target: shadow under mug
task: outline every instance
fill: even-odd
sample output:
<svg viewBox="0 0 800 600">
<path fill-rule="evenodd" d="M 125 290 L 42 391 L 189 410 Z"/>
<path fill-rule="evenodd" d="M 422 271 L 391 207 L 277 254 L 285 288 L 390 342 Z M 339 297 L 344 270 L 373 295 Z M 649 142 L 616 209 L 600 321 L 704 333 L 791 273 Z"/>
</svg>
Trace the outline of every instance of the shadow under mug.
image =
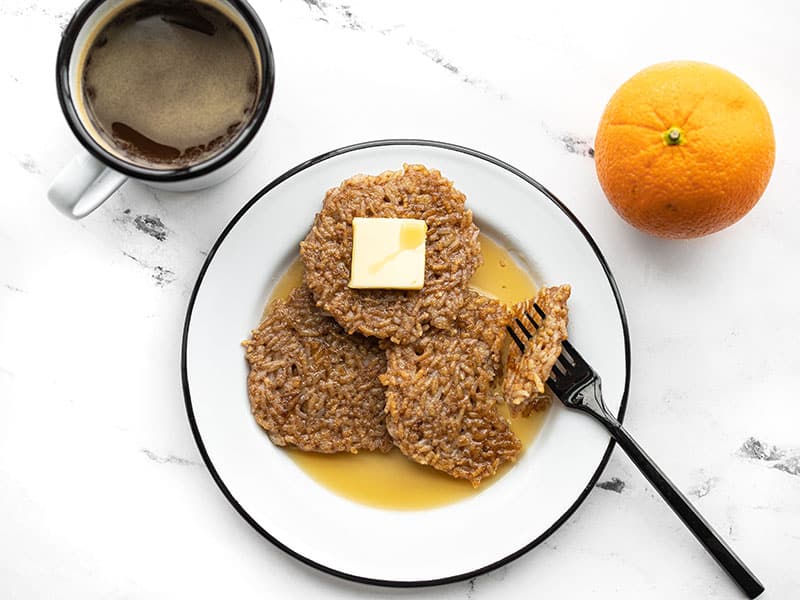
<svg viewBox="0 0 800 600">
<path fill-rule="evenodd" d="M 274 87 L 274 60 L 268 36 L 262 22 L 249 4 L 243 0 L 194 0 L 221 10 L 234 21 L 254 50 L 260 80 L 258 97 L 250 119 L 223 149 L 198 163 L 169 169 L 157 169 L 137 164 L 110 150 L 90 123 L 87 111 L 82 106 L 80 79 L 85 50 L 101 27 L 120 11 L 138 3 L 134 0 L 87 0 L 76 12 L 64 30 L 58 51 L 56 66 L 57 93 L 62 110 L 71 129 L 88 152 L 79 154 L 59 173 L 48 191 L 48 198 L 59 211 L 74 219 L 83 218 L 101 205 L 129 178 L 138 180 L 152 187 L 174 191 L 194 191 L 220 183 L 240 169 L 255 150 L 254 140 L 267 114 Z"/>
</svg>

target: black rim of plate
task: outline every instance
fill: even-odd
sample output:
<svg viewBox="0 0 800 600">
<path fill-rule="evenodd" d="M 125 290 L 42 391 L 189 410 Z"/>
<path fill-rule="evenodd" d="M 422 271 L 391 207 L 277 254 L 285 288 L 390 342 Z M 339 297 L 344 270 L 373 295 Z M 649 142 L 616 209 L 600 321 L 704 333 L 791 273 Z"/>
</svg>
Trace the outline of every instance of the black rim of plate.
<svg viewBox="0 0 800 600">
<path fill-rule="evenodd" d="M 187 341 L 194 304 L 207 270 L 214 258 L 216 252 L 231 230 L 250 208 L 272 189 L 293 176 L 314 165 L 334 157 L 355 151 L 384 146 L 420 146 L 440 148 L 473 156 L 505 169 L 530 184 L 557 206 L 579 230 L 592 249 L 603 268 L 616 300 L 623 331 L 626 368 L 624 388 L 617 419 L 622 422 L 626 408 L 630 382 L 631 360 L 629 331 L 620 293 L 609 267 L 598 246 L 584 226 L 568 208 L 542 185 L 518 169 L 494 157 L 472 149 L 450 143 L 418 139 L 386 139 L 366 142 L 342 147 L 325 153 L 308 160 L 285 172 L 263 188 L 243 206 L 223 230 L 211 249 L 201 269 L 188 304 L 182 339 L 181 362 L 182 383 L 186 409 L 192 432 L 200 453 L 214 480 L 224 495 L 241 516 L 260 534 L 283 551 L 302 562 L 325 573 L 359 583 L 391 587 L 418 587 L 440 585 L 467 580 L 486 573 L 515 560 L 541 543 L 560 527 L 577 509 L 594 487 L 609 459 L 615 444 L 612 438 L 609 443 L 596 470 L 577 499 L 551 526 L 531 542 L 514 552 L 486 566 L 467 572 L 433 580 L 386 580 L 369 578 L 333 569 L 298 553 L 274 537 L 250 516 L 231 493 L 216 470 L 206 450 L 194 416 L 187 374 Z"/>
</svg>

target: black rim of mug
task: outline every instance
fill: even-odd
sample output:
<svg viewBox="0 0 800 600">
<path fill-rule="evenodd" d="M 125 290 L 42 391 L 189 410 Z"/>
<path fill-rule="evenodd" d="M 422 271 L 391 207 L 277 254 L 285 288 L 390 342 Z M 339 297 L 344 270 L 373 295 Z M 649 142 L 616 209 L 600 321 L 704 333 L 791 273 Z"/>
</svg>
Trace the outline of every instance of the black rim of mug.
<svg viewBox="0 0 800 600">
<path fill-rule="evenodd" d="M 275 71 L 273 54 L 268 36 L 263 24 L 253 8 L 244 0 L 224 0 L 238 12 L 252 32 L 261 58 L 261 86 L 259 98 L 252 117 L 230 144 L 213 156 L 199 163 L 176 169 L 159 169 L 144 167 L 118 157 L 103 148 L 87 130 L 77 110 L 73 97 L 73 90 L 70 84 L 70 63 L 76 41 L 88 18 L 108 0 L 87 0 L 76 11 L 64 30 L 58 50 L 56 64 L 56 77 L 57 93 L 62 111 L 72 132 L 91 155 L 109 167 L 133 178 L 149 181 L 169 182 L 193 179 L 215 171 L 232 160 L 242 152 L 257 134 L 266 116 L 273 95 Z"/>
</svg>

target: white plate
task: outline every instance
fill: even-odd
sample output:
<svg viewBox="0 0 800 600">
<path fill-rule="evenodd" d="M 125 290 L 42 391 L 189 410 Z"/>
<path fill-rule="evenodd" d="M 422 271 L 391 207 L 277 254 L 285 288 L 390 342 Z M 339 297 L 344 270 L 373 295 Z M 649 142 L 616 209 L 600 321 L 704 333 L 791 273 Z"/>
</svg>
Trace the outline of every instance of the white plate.
<svg viewBox="0 0 800 600">
<path fill-rule="evenodd" d="M 438 169 L 467 195 L 467 203 L 481 229 L 513 250 L 543 284 L 571 283 L 570 338 L 602 377 L 605 399 L 612 412 L 622 418 L 629 379 L 629 342 L 622 304 L 610 271 L 593 240 L 573 215 L 538 183 L 505 163 L 476 151 L 441 143 L 411 140 L 392 140 L 362 144 L 333 151 L 294 168 L 265 187 L 236 216 L 218 238 L 200 274 L 188 308 L 183 338 L 182 375 L 188 416 L 201 454 L 219 487 L 238 512 L 265 537 L 300 560 L 332 574 L 364 582 L 391 585 L 428 585 L 472 577 L 512 560 L 542 541 L 568 518 L 593 487 L 611 452 L 608 434 L 589 417 L 554 405 L 538 438 L 508 474 L 481 493 L 454 504 L 430 510 L 394 511 L 368 507 L 337 496 L 308 477 L 281 449 L 273 445 L 251 416 L 246 389 L 247 368 L 240 343 L 257 323 L 272 285 L 297 253 L 300 240 L 305 236 L 327 190 L 356 173 L 375 174 L 413 162 Z"/>
</svg>

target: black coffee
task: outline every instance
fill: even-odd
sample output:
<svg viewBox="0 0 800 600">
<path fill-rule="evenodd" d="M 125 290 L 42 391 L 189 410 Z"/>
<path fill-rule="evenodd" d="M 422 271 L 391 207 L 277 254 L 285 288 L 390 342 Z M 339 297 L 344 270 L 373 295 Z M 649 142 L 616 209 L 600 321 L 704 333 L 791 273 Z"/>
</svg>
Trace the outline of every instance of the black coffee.
<svg viewBox="0 0 800 600">
<path fill-rule="evenodd" d="M 259 77 L 252 47 L 232 20 L 217 9 L 199 2 L 144 1 L 123 10 L 98 32 L 87 53 L 82 72 L 83 99 L 90 117 L 102 136 L 125 158 L 135 163 L 153 168 L 176 168 L 201 162 L 221 150 L 232 140 L 251 117 L 258 97 Z"/>
</svg>

